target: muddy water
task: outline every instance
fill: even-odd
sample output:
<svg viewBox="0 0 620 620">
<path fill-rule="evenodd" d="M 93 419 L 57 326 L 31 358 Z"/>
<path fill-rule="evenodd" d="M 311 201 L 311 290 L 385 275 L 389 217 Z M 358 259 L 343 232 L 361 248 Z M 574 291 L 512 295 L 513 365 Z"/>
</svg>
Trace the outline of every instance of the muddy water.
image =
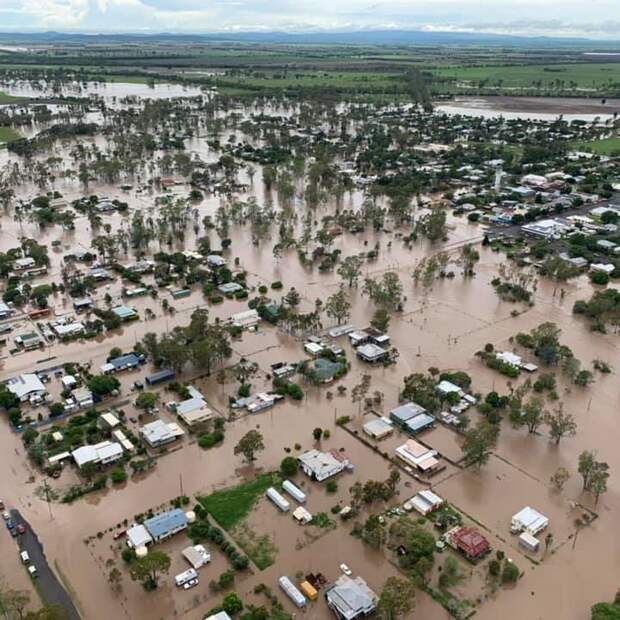
<svg viewBox="0 0 620 620">
<path fill-rule="evenodd" d="M 595 99 L 528 97 L 464 97 L 457 97 L 449 103 L 438 103 L 435 107 L 437 111 L 453 115 L 478 116 L 489 118 L 501 116 L 509 120 L 519 119 L 530 120 L 544 120 L 551 121 L 555 120 L 561 115 L 564 120 L 569 121 L 578 120 L 593 121 L 597 119 L 604 121 L 611 118 L 620 111 L 620 100 L 608 100 L 604 103 Z"/>
<path fill-rule="evenodd" d="M 52 504 L 52 517 L 37 491 L 43 481 L 29 466 L 19 439 L 4 426 L 0 435 L 0 464 L 6 473 L 0 494 L 8 504 L 19 507 L 43 540 L 49 559 L 58 566 L 75 592 L 85 618 L 96 620 L 114 615 L 139 620 L 176 614 L 196 618 L 216 604 L 206 585 L 225 568 L 218 560 L 205 570 L 199 589 L 182 594 L 168 585 L 152 596 L 126 578 L 122 596 L 113 596 L 105 583 L 106 560 L 116 557 L 110 535 L 89 546 L 83 541 L 151 507 L 158 507 L 183 491 L 190 496 L 230 485 L 252 475 L 233 453 L 233 446 L 250 428 L 258 428 L 265 437 L 266 450 L 258 456 L 256 467 L 265 470 L 277 468 L 282 458 L 299 443 L 304 450 L 314 446 L 311 430 L 319 426 L 333 432 L 323 447 L 345 449 L 355 465 L 355 472 L 341 476 L 336 497 L 329 497 L 321 486 L 306 482 L 310 510 L 326 511 L 338 501 L 347 502 L 348 487 L 356 480 L 380 479 L 388 475 L 386 462 L 333 424 L 339 415 L 352 415 L 358 424 L 358 405 L 351 402 L 350 393 L 364 372 L 372 376 L 371 390 L 384 394 L 383 412 L 395 407 L 404 376 L 431 368 L 466 370 L 473 376 L 475 392 L 506 391 L 507 381 L 484 367 L 472 355 L 488 342 L 509 350 L 508 337 L 551 319 L 563 329 L 562 337 L 587 367 L 597 357 L 620 369 L 617 335 L 594 335 L 570 314 L 574 300 L 589 297 L 592 289 L 585 276 L 567 285 L 563 300 L 549 283 L 539 282 L 535 307 L 512 318 L 514 306 L 499 301 L 489 283 L 504 257 L 482 248 L 476 278 L 464 280 L 455 266 L 456 278 L 436 282 L 429 291 L 414 287 L 409 274 L 417 260 L 438 249 L 419 241 L 410 251 L 391 233 L 370 233 L 339 236 L 332 245 L 348 255 L 371 249 L 378 240 L 382 247 L 377 261 L 364 266 L 370 276 L 391 269 L 400 272 L 407 298 L 403 313 L 392 318 L 389 335 L 401 354 L 397 364 L 389 368 L 370 368 L 355 360 L 345 337 L 341 341 L 353 365 L 350 373 L 338 383 L 347 387 L 347 396 L 327 399 L 327 391 L 336 392 L 335 387 L 307 387 L 302 403 L 285 402 L 264 413 L 228 424 L 225 445 L 203 452 L 186 436 L 179 449 L 162 457 L 154 470 L 117 488 L 70 505 Z M 510 516 L 527 504 L 550 516 L 557 543 L 567 540 L 572 531 L 575 512 L 569 502 L 577 500 L 591 506 L 592 499 L 581 494 L 576 469 L 577 456 L 582 449 L 595 449 L 611 466 L 610 488 L 596 508 L 601 518 L 580 534 L 575 550 L 567 543 L 534 568 L 524 559 L 516 560 L 526 572 L 518 587 L 482 605 L 477 615 L 482 618 L 551 618 L 582 619 L 593 601 L 611 598 L 616 588 L 619 559 L 614 526 L 620 505 L 619 458 L 617 448 L 618 384 L 616 374 L 598 378 L 596 384 L 585 391 L 560 383 L 559 394 L 579 424 L 578 436 L 551 447 L 545 435 L 528 436 L 504 423 L 496 457 L 479 473 L 448 470 L 434 483 L 438 492 L 507 542 L 509 550 L 514 544 L 507 531 Z M 244 596 L 261 580 L 275 589 L 276 576 L 314 570 L 336 578 L 338 563 L 345 561 L 377 590 L 392 569 L 385 559 L 365 548 L 342 526 L 297 550 L 297 540 L 307 538 L 289 517 L 274 516 L 275 508 L 263 501 L 251 518 L 256 530 L 272 535 L 278 548 L 276 565 L 236 586 Z M 129 350 L 147 331 L 162 333 L 187 322 L 193 308 L 206 306 L 198 289 L 190 297 L 174 302 L 163 289 L 157 301 L 141 297 L 130 302 L 143 315 L 148 307 L 157 318 L 138 322 L 94 341 L 51 345 L 45 350 L 11 356 L 4 349 L 0 379 L 65 361 L 91 362 L 98 369 L 114 346 Z M 292 250 L 275 260 L 272 251 L 277 231 L 259 246 L 253 246 L 249 229 L 232 225 L 230 235 L 234 242 L 226 257 L 249 271 L 248 281 L 253 287 L 279 280 L 302 291 L 304 307 L 312 307 L 316 299 L 324 300 L 340 286 L 338 276 L 302 266 Z M 10 212 L 1 220 L 0 245 L 4 248 L 16 247 L 21 236 L 33 237 L 50 246 L 53 240 L 62 239 L 60 250 L 50 250 L 50 274 L 34 281 L 35 285 L 59 279 L 63 255 L 72 250 L 89 248 L 93 233 L 86 217 L 77 217 L 75 231 L 39 227 L 27 220 L 17 222 Z M 258 332 L 233 342 L 233 364 L 243 355 L 259 363 L 261 373 L 251 380 L 255 389 L 268 388 L 267 373 L 275 361 L 296 361 L 306 358 L 300 342 L 272 327 L 262 325 Z M 102 217 L 113 231 L 126 226 L 134 209 L 156 212 L 153 193 L 124 192 L 117 187 L 94 183 L 87 191 L 129 202 L 130 214 Z M 221 387 L 212 376 L 197 382 L 212 406 L 227 417 L 227 399 L 239 386 L 232 382 Z M 480 239 L 481 227 L 452 217 L 448 249 L 468 239 Z M 458 455 L 458 440 L 444 428 L 427 434 L 424 440 L 452 458 Z M 352 322 L 361 327 L 367 325 L 373 309 L 358 289 L 352 290 Z M 547 479 L 561 464 L 574 474 L 561 495 L 549 491 Z M 420 595 L 417 617 L 444 618 L 446 613 L 428 598 Z M 209 309 L 214 317 L 224 318 L 247 307 L 244 302 L 230 300 Z M 59 178 L 53 186 L 69 200 L 83 195 L 77 181 Z M 179 554 L 187 540 L 182 536 L 165 544 L 174 561 L 172 573 L 182 566 Z M 199 216 L 213 215 L 220 204 L 219 197 L 208 197 L 196 206 Z M 101 286 L 95 297 L 101 304 L 106 292 L 119 301 L 121 281 Z M 50 299 L 56 316 L 71 312 L 70 300 L 60 295 Z M 214 158 L 203 139 L 195 139 L 190 148 L 205 158 Z M 258 172 L 248 194 L 267 201 Z M 61 491 L 77 478 L 68 470 L 53 485 Z M 129 398 L 129 384 L 143 373 L 122 374 L 123 394 Z M 328 615 L 325 605 L 318 601 L 307 614 L 322 618 Z M 346 207 L 359 205 L 363 195 L 357 191 L 345 196 Z M 30 198 L 40 192 L 35 186 L 23 185 L 19 197 Z M 166 297 L 176 309 L 174 316 L 164 315 L 160 302 Z M 184 247 L 195 248 L 196 236 L 189 224 Z M 332 203 L 317 209 L 316 220 L 336 209 Z M 401 499 L 415 493 L 416 486 L 400 486 Z M 173 191 L 186 196 L 190 188 L 183 184 Z M 56 395 L 61 388 L 55 379 L 49 390 Z M 119 257 L 122 263 L 134 261 L 132 253 Z M 20 331 L 31 331 L 27 320 L 22 318 Z M 54 151 L 66 160 L 68 152 L 59 146 Z M 394 449 L 397 437 L 385 443 L 386 449 Z M 131 405 L 126 405 L 128 416 L 136 414 Z M 217 236 L 211 232 L 212 245 L 217 248 Z M 149 253 L 160 250 L 153 241 Z M 560 579 L 566 587 L 558 594 Z M 104 139 L 94 141 L 105 148 Z"/>
</svg>

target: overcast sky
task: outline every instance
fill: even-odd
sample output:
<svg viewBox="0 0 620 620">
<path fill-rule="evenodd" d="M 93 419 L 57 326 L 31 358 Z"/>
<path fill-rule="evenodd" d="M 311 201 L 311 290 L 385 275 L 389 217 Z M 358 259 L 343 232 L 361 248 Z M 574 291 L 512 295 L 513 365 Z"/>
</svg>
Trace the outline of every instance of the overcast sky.
<svg viewBox="0 0 620 620">
<path fill-rule="evenodd" d="M 620 0 L 0 0 L 0 31 L 21 31 L 44 30 L 103 32 L 186 32 L 263 31 L 282 30 L 291 32 L 321 30 L 402 29 L 454 30 L 507 33 L 527 35 L 580 36 L 620 39 Z"/>
</svg>

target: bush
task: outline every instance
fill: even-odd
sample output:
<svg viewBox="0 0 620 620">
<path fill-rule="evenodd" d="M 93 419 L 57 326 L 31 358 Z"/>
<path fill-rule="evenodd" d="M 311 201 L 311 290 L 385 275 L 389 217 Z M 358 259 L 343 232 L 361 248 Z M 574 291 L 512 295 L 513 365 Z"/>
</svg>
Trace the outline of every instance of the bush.
<svg viewBox="0 0 620 620">
<path fill-rule="evenodd" d="M 283 459 L 280 465 L 280 471 L 283 477 L 290 477 L 295 475 L 297 471 L 298 467 L 297 460 L 293 457 L 288 456 Z"/>
<path fill-rule="evenodd" d="M 488 569 L 490 575 L 494 577 L 498 577 L 500 575 L 501 567 L 500 562 L 494 559 L 489 562 Z"/>
<path fill-rule="evenodd" d="M 516 582 L 519 576 L 519 570 L 517 566 L 513 562 L 507 561 L 504 566 L 501 576 L 501 580 L 503 584 L 508 584 Z"/>
<path fill-rule="evenodd" d="M 338 489 L 338 487 L 337 483 L 333 480 L 329 480 L 326 484 L 326 491 L 331 494 L 336 493 Z"/>
<path fill-rule="evenodd" d="M 268 291 L 268 287 L 264 285 L 260 285 L 262 286 L 259 286 L 258 291 L 261 295 L 266 295 Z"/>
<path fill-rule="evenodd" d="M 610 279 L 609 275 L 604 272 L 597 272 L 599 271 L 590 273 L 590 279 L 593 284 L 600 285 L 606 285 L 609 283 Z"/>
<path fill-rule="evenodd" d="M 283 288 L 283 286 L 282 282 L 278 281 L 276 281 L 271 284 L 271 288 L 274 290 L 279 290 Z"/>
<path fill-rule="evenodd" d="M 212 432 L 203 435 L 199 438 L 198 443 L 199 447 L 206 449 L 212 448 L 220 443 L 224 440 L 224 434 L 221 430 L 216 430 Z"/>
<path fill-rule="evenodd" d="M 303 399 L 303 391 L 299 385 L 295 383 L 291 383 L 288 387 L 287 392 L 290 397 L 294 400 L 299 401 Z"/>
<path fill-rule="evenodd" d="M 224 589 L 229 587 L 233 585 L 235 579 L 235 575 L 234 571 L 228 570 L 221 574 L 218 580 L 218 585 L 220 589 Z"/>
<path fill-rule="evenodd" d="M 116 469 L 111 472 L 110 477 L 113 484 L 122 484 L 127 480 L 127 476 L 126 472 L 122 469 Z"/>
<path fill-rule="evenodd" d="M 243 608 L 243 604 L 239 596 L 236 592 L 231 592 L 225 596 L 222 602 L 222 607 L 225 612 L 232 616 L 240 612 Z"/>
</svg>

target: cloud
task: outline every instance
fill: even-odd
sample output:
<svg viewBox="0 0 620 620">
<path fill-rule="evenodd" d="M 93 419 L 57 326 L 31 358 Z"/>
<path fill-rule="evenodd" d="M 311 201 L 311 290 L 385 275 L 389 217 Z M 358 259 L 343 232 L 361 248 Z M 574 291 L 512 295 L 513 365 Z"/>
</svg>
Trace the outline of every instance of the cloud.
<svg viewBox="0 0 620 620">
<path fill-rule="evenodd" d="M 511 33 L 515 34 L 582 35 L 604 38 L 620 38 L 620 22 L 608 18 L 618 14 L 618 0 L 596 0 L 586 3 L 581 0 L 429 0 L 0 0 L 0 29 L 23 30 L 55 29 L 59 30 L 101 32 L 106 31 L 131 32 L 151 31 L 208 32 L 261 30 L 341 30 L 393 28 Z"/>
</svg>

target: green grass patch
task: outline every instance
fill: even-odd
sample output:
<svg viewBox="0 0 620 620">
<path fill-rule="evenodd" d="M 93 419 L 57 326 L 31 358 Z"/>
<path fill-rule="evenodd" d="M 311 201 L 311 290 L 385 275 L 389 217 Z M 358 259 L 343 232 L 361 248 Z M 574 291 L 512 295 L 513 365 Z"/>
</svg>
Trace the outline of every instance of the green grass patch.
<svg viewBox="0 0 620 620">
<path fill-rule="evenodd" d="M 0 127 L 0 144 L 7 143 L 21 138 L 20 133 L 10 127 Z"/>
<path fill-rule="evenodd" d="M 4 104 L 8 104 L 22 102 L 28 99 L 25 97 L 18 97 L 10 95 L 4 92 L 0 91 L 0 105 Z"/>
<path fill-rule="evenodd" d="M 600 155 L 620 155 L 620 136 L 605 139 L 586 142 L 575 143 L 574 147 L 580 150 L 585 150 Z"/>
<path fill-rule="evenodd" d="M 266 534 L 261 535 L 249 528 L 244 522 L 235 527 L 231 533 L 235 541 L 239 546 L 254 563 L 259 570 L 264 570 L 273 564 L 278 550 L 270 536 Z"/>
<path fill-rule="evenodd" d="M 217 491 L 207 496 L 199 496 L 198 500 L 207 510 L 220 526 L 229 531 L 242 521 L 249 515 L 256 503 L 269 487 L 279 484 L 279 478 L 277 474 L 269 473 L 260 475 L 252 481 L 233 487 Z"/>
</svg>

